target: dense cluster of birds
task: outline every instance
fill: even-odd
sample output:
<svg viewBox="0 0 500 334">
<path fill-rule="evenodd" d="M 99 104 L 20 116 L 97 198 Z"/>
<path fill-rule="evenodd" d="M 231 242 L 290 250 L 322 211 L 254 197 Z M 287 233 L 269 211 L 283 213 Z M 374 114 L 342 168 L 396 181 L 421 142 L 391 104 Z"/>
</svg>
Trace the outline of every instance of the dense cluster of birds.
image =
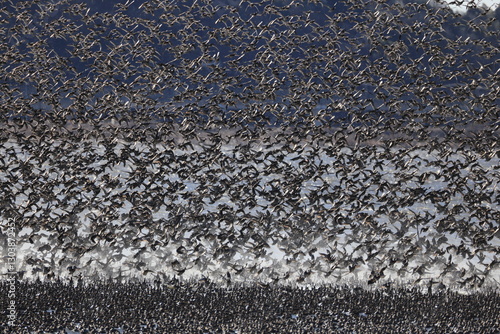
<svg viewBox="0 0 500 334">
<path fill-rule="evenodd" d="M 42 149 L 32 138 L 22 142 L 3 139 L 4 166 L 2 219 L 13 220 L 18 228 L 18 241 L 23 247 L 18 257 L 29 277 L 112 277 L 121 281 L 131 277 L 153 280 L 176 276 L 188 278 L 200 274 L 218 282 L 243 281 L 258 281 L 282 283 L 340 282 L 350 279 L 365 280 L 370 284 L 398 279 L 415 283 L 452 285 L 462 288 L 480 288 L 484 285 L 498 284 L 500 267 L 498 259 L 500 232 L 498 224 L 499 193 L 498 186 L 500 160 L 495 151 L 482 156 L 475 152 L 443 145 L 432 147 L 425 145 L 388 147 L 375 144 L 349 144 L 353 139 L 306 139 L 283 143 L 281 137 L 293 138 L 277 130 L 254 141 L 245 141 L 230 133 L 211 135 L 196 141 L 178 137 L 151 145 L 122 141 L 75 142 L 55 140 Z"/>
<path fill-rule="evenodd" d="M 181 283 L 177 281 L 170 281 L 158 286 L 142 283 L 119 284 L 107 281 L 88 285 L 73 286 L 60 282 L 37 282 L 20 283 L 19 319 L 24 325 L 17 328 L 7 328 L 9 333 L 242 333 L 368 333 L 379 332 L 402 333 L 451 333 L 456 332 L 479 333 L 497 333 L 500 326 L 498 315 L 500 310 L 499 295 L 491 291 L 473 295 L 464 295 L 453 293 L 424 294 L 416 289 L 397 289 L 389 288 L 369 292 L 359 289 L 323 286 L 312 289 L 294 289 L 283 287 L 254 287 L 236 286 L 229 290 L 209 283 Z M 6 291 L 6 285 L 0 283 L 0 292 Z"/>
<path fill-rule="evenodd" d="M 124 1 L 57 0 L 52 2 L 0 0 L 0 221 L 14 223 L 17 229 L 19 278 L 72 279 L 87 283 L 109 278 L 116 282 L 148 280 L 160 284 L 172 278 L 195 279 L 228 286 L 256 281 L 265 286 L 357 282 L 363 286 L 382 286 L 394 281 L 423 287 L 429 292 L 463 289 L 475 290 L 500 284 L 499 111 L 499 58 L 500 8 L 479 8 L 471 2 L 466 13 L 457 13 L 441 2 L 353 0 L 337 1 L 242 0 Z"/>
<path fill-rule="evenodd" d="M 48 4 L 38 1 L 4 1 L 0 12 L 2 45 L 1 102 L 3 120 L 37 120 L 44 123 L 49 119 L 58 127 L 70 121 L 102 124 L 105 119 L 117 119 L 121 128 L 154 123 L 183 123 L 183 130 L 189 133 L 196 127 L 213 129 L 245 125 L 251 128 L 261 128 L 267 125 L 320 128 L 346 124 L 365 125 L 371 130 L 366 136 L 374 136 L 382 129 L 406 131 L 413 135 L 425 136 L 427 125 L 447 124 L 452 136 L 460 134 L 463 124 L 490 125 L 498 120 L 498 85 L 499 9 L 474 8 L 472 2 L 466 14 L 456 13 L 438 1 L 432 6 L 426 2 L 372 1 L 284 1 L 220 0 L 215 2 L 188 0 L 174 2 L 134 0 L 109 3 L 63 0 Z"/>
</svg>

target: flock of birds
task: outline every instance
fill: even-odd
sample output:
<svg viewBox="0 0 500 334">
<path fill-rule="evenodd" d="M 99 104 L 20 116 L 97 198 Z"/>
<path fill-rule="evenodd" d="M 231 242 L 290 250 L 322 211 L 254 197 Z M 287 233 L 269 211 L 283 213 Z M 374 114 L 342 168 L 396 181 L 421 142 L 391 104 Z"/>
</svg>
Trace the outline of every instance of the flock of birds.
<svg viewBox="0 0 500 334">
<path fill-rule="evenodd" d="M 130 279 L 166 280 L 173 275 L 188 278 L 203 275 L 211 280 L 223 283 L 253 281 L 293 284 L 299 283 L 360 281 L 371 284 L 393 280 L 459 288 L 478 288 L 499 283 L 499 260 L 498 192 L 499 158 L 495 152 L 481 156 L 475 152 L 444 146 L 430 148 L 425 144 L 404 147 L 358 144 L 356 149 L 348 144 L 352 139 L 308 140 L 284 141 L 281 137 L 294 138 L 279 131 L 273 131 L 257 140 L 245 142 L 232 133 L 208 134 L 200 142 L 179 137 L 171 138 L 172 143 L 143 144 L 116 140 L 88 141 L 79 142 L 55 140 L 45 146 L 31 139 L 19 142 L 3 137 L 3 219 L 14 220 L 19 229 L 20 258 L 29 277 L 109 277 L 124 281 Z"/>
<path fill-rule="evenodd" d="M 148 281 L 161 285 L 174 277 L 204 285 L 260 284 L 264 288 L 354 283 L 360 286 L 385 287 L 400 284 L 423 287 L 430 295 L 451 289 L 475 291 L 500 284 L 499 147 L 499 10 L 470 7 L 466 14 L 456 14 L 443 4 L 362 1 L 153 1 L 134 0 L 88 4 L 84 1 L 64 0 L 53 2 L 4 0 L 0 9 L 0 41 L 0 221 L 16 223 L 17 231 L 19 279 L 72 280 L 86 285 L 109 277 L 113 282 Z"/>
<path fill-rule="evenodd" d="M 167 281 L 164 287 L 141 283 L 119 284 L 115 282 L 100 282 L 89 285 L 71 286 L 59 281 L 49 283 L 37 282 L 20 282 L 19 287 L 23 298 L 19 298 L 19 319 L 24 325 L 20 333 L 63 333 L 67 334 L 86 333 L 271 333 L 369 333 L 377 332 L 404 333 L 449 333 L 458 332 L 496 334 L 500 326 L 498 317 L 499 307 L 499 294 L 493 292 L 465 295 L 454 293 L 429 295 L 410 288 L 370 291 L 323 286 L 312 289 L 294 289 L 276 286 L 270 287 L 260 286 L 254 287 L 234 286 L 230 289 L 207 283 L 182 283 L 178 281 Z M 6 291 L 6 285 L 0 282 L 0 292 Z"/>
<path fill-rule="evenodd" d="M 198 128 L 213 129 L 242 126 L 260 129 L 268 125 L 312 129 L 335 126 L 364 125 L 370 130 L 364 136 L 375 137 L 384 129 L 408 131 L 411 135 L 426 136 L 427 125 L 446 125 L 452 138 L 461 134 L 463 124 L 492 125 L 498 117 L 498 10 L 471 8 L 463 17 L 443 5 L 436 7 L 423 3 L 360 1 L 218 1 L 211 3 L 190 0 L 173 3 L 161 1 L 130 1 L 114 4 L 93 4 L 72 0 L 46 4 L 39 1 L 6 1 L 0 13 L 5 26 L 0 32 L 4 46 L 2 53 L 2 119 L 22 122 L 27 119 L 45 122 L 50 118 L 56 128 L 72 120 L 77 123 L 92 122 L 102 125 L 104 120 L 115 119 L 123 129 L 153 123 L 182 123 L 188 134 Z"/>
</svg>

